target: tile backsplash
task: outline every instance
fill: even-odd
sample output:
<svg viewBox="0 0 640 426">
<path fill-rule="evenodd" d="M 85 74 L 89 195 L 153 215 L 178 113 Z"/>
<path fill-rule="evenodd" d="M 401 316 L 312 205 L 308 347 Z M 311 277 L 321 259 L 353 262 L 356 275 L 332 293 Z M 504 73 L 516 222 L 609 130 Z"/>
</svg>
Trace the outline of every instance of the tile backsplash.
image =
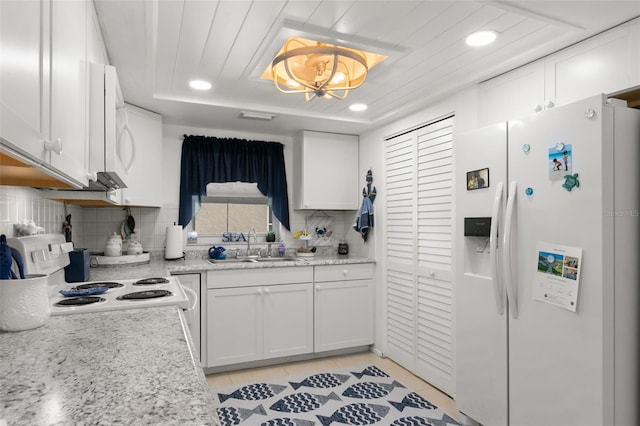
<svg viewBox="0 0 640 426">
<path fill-rule="evenodd" d="M 126 211 L 123 207 L 103 208 L 85 208 L 82 223 L 81 238 L 76 244 L 93 251 L 103 251 L 107 236 L 115 232 L 120 233 L 126 216 Z M 164 207 L 162 208 L 131 208 L 131 214 L 135 221 L 134 230 L 145 251 L 163 251 L 165 246 L 166 227 L 178 220 L 178 208 Z"/>
<path fill-rule="evenodd" d="M 122 207 L 104 208 L 92 208 L 73 205 L 66 205 L 66 211 L 64 203 L 43 198 L 39 190 L 27 187 L 0 186 L 0 232 L 10 237 L 18 236 L 13 225 L 22 222 L 26 219 L 31 220 L 45 229 L 45 233 L 61 233 L 66 214 L 71 214 L 72 238 L 75 247 L 88 249 L 93 252 L 103 251 L 107 236 L 114 232 L 120 232 L 122 223 L 126 216 L 126 212 Z M 131 213 L 136 222 L 135 231 L 145 251 L 160 251 L 164 250 L 166 227 L 178 219 L 178 208 L 132 208 Z"/>
<path fill-rule="evenodd" d="M 45 199 L 41 195 L 37 189 L 26 187 L 22 187 L 0 186 L 0 233 L 4 234 L 10 237 L 18 236 L 13 225 L 21 223 L 25 220 L 32 220 L 36 225 L 44 228 L 46 233 L 63 233 L 62 227 L 66 216 L 65 209 L 65 205 L 61 202 Z M 72 225 L 76 222 L 82 222 L 82 208 L 76 206 L 68 205 L 66 212 L 72 215 L 71 221 Z"/>
</svg>

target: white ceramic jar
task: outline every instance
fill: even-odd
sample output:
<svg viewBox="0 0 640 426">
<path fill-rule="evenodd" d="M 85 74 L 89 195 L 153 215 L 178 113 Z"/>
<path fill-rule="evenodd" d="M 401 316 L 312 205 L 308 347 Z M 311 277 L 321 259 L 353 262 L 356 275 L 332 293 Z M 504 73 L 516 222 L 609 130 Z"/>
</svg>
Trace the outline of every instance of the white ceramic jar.
<svg viewBox="0 0 640 426">
<path fill-rule="evenodd" d="M 142 244 L 138 241 L 130 241 L 127 250 L 127 254 L 130 255 L 136 255 L 141 254 L 143 253 L 143 249 Z"/>
<path fill-rule="evenodd" d="M 122 256 L 122 241 L 121 236 L 114 232 L 113 234 L 108 237 L 106 243 L 104 251 L 105 256 Z"/>
</svg>

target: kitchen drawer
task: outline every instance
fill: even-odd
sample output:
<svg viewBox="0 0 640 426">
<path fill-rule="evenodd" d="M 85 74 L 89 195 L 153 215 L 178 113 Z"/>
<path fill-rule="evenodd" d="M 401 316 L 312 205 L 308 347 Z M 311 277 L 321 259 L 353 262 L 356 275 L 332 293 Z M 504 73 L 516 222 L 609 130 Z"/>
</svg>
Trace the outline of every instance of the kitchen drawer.
<svg viewBox="0 0 640 426">
<path fill-rule="evenodd" d="M 273 268 L 237 269 L 221 270 L 217 271 L 213 270 L 208 271 L 207 278 L 207 288 L 224 288 L 286 284 L 312 282 L 313 278 L 313 266 L 302 266 L 304 267 Z"/>
<path fill-rule="evenodd" d="M 370 279 L 373 277 L 374 265 L 370 263 L 365 264 L 332 265 L 316 266 L 315 269 L 314 282 L 323 282 L 336 281 L 351 280 Z"/>
</svg>

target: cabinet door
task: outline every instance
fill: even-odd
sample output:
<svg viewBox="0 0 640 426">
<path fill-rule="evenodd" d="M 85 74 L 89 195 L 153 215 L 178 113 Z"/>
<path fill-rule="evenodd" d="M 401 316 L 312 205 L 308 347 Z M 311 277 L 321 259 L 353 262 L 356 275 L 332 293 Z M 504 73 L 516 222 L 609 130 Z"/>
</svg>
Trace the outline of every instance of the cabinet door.
<svg viewBox="0 0 640 426">
<path fill-rule="evenodd" d="M 121 154 L 125 165 L 133 159 L 132 165 L 127 174 L 123 177 L 128 187 L 123 189 L 123 201 L 125 205 L 152 207 L 161 207 L 162 203 L 162 116 L 127 104 L 125 110 L 116 112 L 124 115 L 121 126 L 118 130 L 121 136 Z M 128 126 L 123 130 L 124 125 Z"/>
<path fill-rule="evenodd" d="M 263 303 L 264 359 L 308 353 L 313 353 L 313 287 L 312 283 L 295 284 L 274 286 L 267 286 L 262 289 Z"/>
<path fill-rule="evenodd" d="M 239 363 L 262 359 L 263 338 L 262 329 L 262 295 L 259 288 L 250 287 L 246 288 L 214 289 L 207 291 L 207 367 Z"/>
<path fill-rule="evenodd" d="M 12 149 L 41 163 L 48 163 L 48 157 L 44 150 L 44 142 L 47 138 L 48 124 L 48 109 L 45 109 L 48 89 L 47 85 L 49 69 L 48 52 L 41 48 L 48 40 L 48 3 L 39 1 L 3 0 L 0 3 L 0 95 L 0 136 L 3 144 L 9 145 Z"/>
<path fill-rule="evenodd" d="M 88 185 L 88 158 L 87 153 L 88 129 L 86 125 L 87 109 L 87 85 L 86 36 L 87 2 L 79 1 L 52 1 L 51 6 L 51 122 L 50 138 L 55 141 L 59 139 L 62 143 L 62 154 L 51 153 L 51 166 L 83 185 Z"/>
<path fill-rule="evenodd" d="M 294 203 L 296 209 L 351 210 L 359 209 L 358 160 L 358 136 L 350 135 L 304 131 L 294 145 L 297 171 L 295 181 L 298 186 L 294 192 L 295 196 Z"/>
<path fill-rule="evenodd" d="M 373 297 L 373 280 L 360 280 L 329 282 L 315 284 L 315 337 L 314 348 L 315 352 L 320 352 L 339 349 L 373 344 L 374 336 Z"/>
<path fill-rule="evenodd" d="M 544 61 L 540 60 L 480 84 L 478 88 L 478 125 L 481 127 L 531 114 L 543 106 L 545 85 Z"/>
<path fill-rule="evenodd" d="M 546 98 L 552 100 L 556 106 L 563 105 L 600 93 L 611 93 L 625 89 L 637 84 L 634 74 L 637 70 L 638 60 L 637 30 L 633 25 L 625 25 L 561 51 L 545 59 L 546 69 Z"/>
</svg>

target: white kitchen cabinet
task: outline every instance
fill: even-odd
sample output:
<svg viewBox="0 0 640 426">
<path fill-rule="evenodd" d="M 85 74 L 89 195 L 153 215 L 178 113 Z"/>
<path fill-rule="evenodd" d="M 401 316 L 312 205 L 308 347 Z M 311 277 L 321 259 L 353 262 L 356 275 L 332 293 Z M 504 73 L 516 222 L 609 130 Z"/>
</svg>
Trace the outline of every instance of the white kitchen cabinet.
<svg viewBox="0 0 640 426">
<path fill-rule="evenodd" d="M 640 84 L 640 18 L 636 20 L 564 49 L 554 54 L 482 83 L 478 87 L 478 126 L 480 127 L 523 116 L 545 109 L 565 104 L 600 93 L 614 93 Z"/>
<path fill-rule="evenodd" d="M 49 155 L 45 152 L 43 143 L 48 137 L 49 51 L 41 51 L 41 45 L 47 45 L 49 38 L 49 2 L 11 0 L 0 2 L 0 84 L 2 89 L 0 93 L 0 134 L 3 144 L 9 144 L 12 148 L 37 162 L 47 164 Z"/>
<path fill-rule="evenodd" d="M 206 294 L 206 292 L 201 291 L 201 273 L 192 273 L 190 274 L 181 274 L 176 276 L 183 287 L 187 287 L 193 291 L 197 296 L 197 300 L 194 309 L 190 311 L 185 311 L 185 317 L 197 353 L 200 360 L 204 360 L 204 355 L 202 351 L 201 340 L 202 302 L 202 294 Z"/>
<path fill-rule="evenodd" d="M 209 271 L 207 278 L 206 346 L 206 367 L 213 367 L 294 355 L 313 353 L 313 267 L 296 267 L 294 268 L 278 268 L 239 270 Z"/>
<path fill-rule="evenodd" d="M 302 131 L 296 135 L 293 146 L 294 168 L 294 193 L 293 200 L 295 209 L 300 210 L 310 209 L 317 210 L 357 210 L 359 206 L 358 155 L 359 146 L 358 136 L 350 135 L 309 131 Z"/>
<path fill-rule="evenodd" d="M 51 82 L 50 109 L 51 119 L 50 139 L 62 142 L 62 154 L 51 153 L 51 166 L 84 185 L 88 185 L 88 128 L 87 124 L 88 110 L 88 67 L 86 57 L 87 1 L 51 1 Z"/>
<path fill-rule="evenodd" d="M 624 25 L 592 38 L 545 58 L 545 98 L 553 101 L 555 105 L 563 105 L 600 93 L 613 93 L 639 84 L 637 78 L 638 63 L 640 59 L 640 52 L 637 42 L 637 29 L 640 25 L 640 21 L 631 24 Z"/>
<path fill-rule="evenodd" d="M 100 64 L 110 64 L 97 14 L 93 2 L 88 2 L 87 19 L 87 60 L 89 63 Z"/>
<path fill-rule="evenodd" d="M 316 266 L 314 274 L 315 296 L 314 308 L 315 312 L 315 331 L 314 352 L 321 352 L 374 344 L 373 264 L 355 264 L 353 265 L 336 265 Z"/>
<path fill-rule="evenodd" d="M 207 358 L 207 367 L 212 367 L 313 352 L 313 292 L 311 283 L 216 289 L 208 289 Z"/>
<path fill-rule="evenodd" d="M 122 152 L 122 158 L 126 159 L 125 163 L 129 163 L 130 159 L 133 158 L 132 165 L 124 177 L 127 187 L 122 189 L 122 196 L 123 204 L 130 206 L 161 207 L 163 194 L 162 179 L 162 117 L 158 114 L 145 110 L 129 104 L 125 104 L 125 109 L 117 111 L 116 114 L 123 114 L 124 118 L 123 123 L 118 131 L 121 136 L 121 147 L 128 152 Z M 124 125 L 128 126 L 123 130 Z"/>
<path fill-rule="evenodd" d="M 1 97 L 0 128 L 3 150 L 30 164 L 35 165 L 70 186 L 79 188 L 88 184 L 87 170 L 86 81 L 87 72 L 86 51 L 86 34 L 87 2 L 71 1 L 21 1 L 8 0 L 0 2 L 1 28 L 0 39 L 2 54 L 0 69 L 2 92 Z M 45 149 L 45 142 L 49 142 L 49 147 Z"/>
<path fill-rule="evenodd" d="M 486 81 L 478 86 L 478 120 L 479 126 L 483 126 L 530 114 L 541 108 L 544 103 L 545 75 L 544 60 L 539 60 L 496 78 Z"/>
</svg>

